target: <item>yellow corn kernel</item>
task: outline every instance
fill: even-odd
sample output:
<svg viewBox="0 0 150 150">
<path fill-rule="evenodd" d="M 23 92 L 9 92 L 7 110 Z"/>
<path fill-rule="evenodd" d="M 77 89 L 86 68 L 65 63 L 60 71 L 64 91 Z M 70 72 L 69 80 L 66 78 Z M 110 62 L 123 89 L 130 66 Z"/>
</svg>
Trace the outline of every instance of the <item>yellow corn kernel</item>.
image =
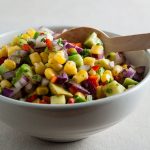
<svg viewBox="0 0 150 150">
<path fill-rule="evenodd" d="M 40 55 L 43 62 L 45 65 L 48 61 L 48 53 L 46 52 L 41 52 Z"/>
<path fill-rule="evenodd" d="M 84 94 L 80 92 L 76 92 L 75 95 L 76 95 L 84 99 L 85 99 L 85 95 Z"/>
<path fill-rule="evenodd" d="M 41 62 L 41 58 L 39 54 L 36 52 L 33 53 L 29 55 L 29 56 L 32 63 L 34 66 L 34 63 L 38 63 Z"/>
<path fill-rule="evenodd" d="M 92 69 L 90 69 L 89 73 L 88 71 L 89 75 L 96 75 L 96 71 L 95 71 Z"/>
<path fill-rule="evenodd" d="M 73 75 L 77 74 L 77 70 L 76 65 L 74 61 L 67 61 L 67 62 L 64 67 L 64 71 L 69 75 Z"/>
<path fill-rule="evenodd" d="M 36 30 L 33 28 L 31 28 L 27 30 L 27 34 L 32 38 L 33 38 L 35 33 L 36 33 Z"/>
<path fill-rule="evenodd" d="M 95 54 L 102 54 L 104 49 L 102 45 L 93 45 L 90 51 L 90 53 Z"/>
<path fill-rule="evenodd" d="M 1 88 L 9 88 L 13 85 L 7 80 L 2 80 L 0 83 Z"/>
<path fill-rule="evenodd" d="M 112 70 L 113 77 L 114 76 L 118 76 L 118 75 L 123 69 L 123 67 L 119 65 L 118 65 L 114 66 L 114 68 Z"/>
<path fill-rule="evenodd" d="M 49 59 L 48 62 L 48 66 L 55 70 L 55 71 L 59 71 L 62 70 L 63 66 L 63 65 L 60 64 L 53 59 Z"/>
<path fill-rule="evenodd" d="M 56 74 L 53 69 L 49 68 L 46 68 L 44 73 L 46 77 L 46 78 L 50 80 L 52 77 L 56 75 Z"/>
<path fill-rule="evenodd" d="M 21 49 L 19 46 L 15 45 L 16 46 L 12 46 L 8 47 L 8 57 L 12 55 L 12 54 L 18 50 L 22 50 Z"/>
<path fill-rule="evenodd" d="M 91 57 L 85 57 L 83 61 L 84 61 L 84 65 L 94 66 L 95 60 L 95 58 Z"/>
<path fill-rule="evenodd" d="M 16 62 L 10 59 L 6 59 L 3 64 L 8 70 L 14 70 L 16 67 Z"/>
<path fill-rule="evenodd" d="M 104 84 L 104 82 L 108 82 L 112 79 L 111 78 L 110 74 L 104 74 L 101 76 L 101 80 Z"/>
<path fill-rule="evenodd" d="M 70 54 L 73 53 L 77 53 L 77 50 L 75 48 L 71 48 L 66 51 Z"/>
<path fill-rule="evenodd" d="M 127 69 L 128 68 L 127 64 L 124 64 L 122 67 L 125 69 Z"/>
<path fill-rule="evenodd" d="M 44 95 L 48 94 L 49 90 L 48 91 L 48 87 L 42 86 L 40 86 L 36 88 L 36 91 L 37 95 Z"/>
<path fill-rule="evenodd" d="M 36 73 L 42 75 L 43 75 L 46 68 L 44 64 L 41 62 L 37 63 L 34 63 L 34 67 L 36 68 L 34 68 Z"/>
<path fill-rule="evenodd" d="M 2 46 L 2 48 L 0 50 L 0 58 L 3 57 L 7 57 L 8 55 L 8 51 L 7 46 Z"/>
<path fill-rule="evenodd" d="M 66 57 L 65 59 L 64 52 L 62 51 L 58 51 L 54 56 L 54 60 L 56 61 L 60 64 L 64 64 L 66 61 Z"/>
<path fill-rule="evenodd" d="M 101 98 L 105 97 L 105 94 L 104 94 L 102 86 L 98 86 L 96 89 L 96 96 L 97 98 Z"/>
<path fill-rule="evenodd" d="M 75 80 L 75 82 L 79 83 L 87 79 L 88 79 L 88 75 L 87 71 L 83 70 L 80 70 L 75 76 L 74 74 L 73 80 Z"/>
<path fill-rule="evenodd" d="M 48 60 L 54 58 L 54 57 L 56 53 L 57 52 L 49 52 Z"/>
<path fill-rule="evenodd" d="M 26 34 L 22 34 L 21 37 L 21 38 L 26 40 L 31 38 L 30 37 L 29 35 L 25 33 Z"/>
<path fill-rule="evenodd" d="M 106 74 L 110 74 L 108 75 L 112 76 L 112 72 L 109 70 L 105 70 L 104 73 Z"/>
</svg>

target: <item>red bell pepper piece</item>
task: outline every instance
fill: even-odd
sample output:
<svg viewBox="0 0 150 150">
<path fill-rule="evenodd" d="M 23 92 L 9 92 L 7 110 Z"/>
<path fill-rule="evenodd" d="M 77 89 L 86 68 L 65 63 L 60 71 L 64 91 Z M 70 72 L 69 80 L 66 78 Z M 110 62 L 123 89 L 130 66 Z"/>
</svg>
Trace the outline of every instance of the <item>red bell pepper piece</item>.
<svg viewBox="0 0 150 150">
<path fill-rule="evenodd" d="M 33 95 L 29 97 L 25 100 L 28 102 L 33 102 L 37 97 L 37 95 Z"/>
<path fill-rule="evenodd" d="M 51 43 L 50 39 L 45 39 L 45 42 L 48 48 L 51 49 L 52 45 L 52 41 Z"/>
<path fill-rule="evenodd" d="M 98 71 L 100 67 L 97 65 L 95 66 L 92 67 L 92 68 L 94 71 Z"/>
<path fill-rule="evenodd" d="M 98 80 L 98 76 L 96 75 L 92 75 L 90 76 L 89 76 L 88 80 L 90 80 L 95 87 L 99 86 Z"/>
<path fill-rule="evenodd" d="M 74 104 L 75 103 L 75 99 L 73 98 L 69 98 L 68 103 L 69 104 Z"/>
<path fill-rule="evenodd" d="M 0 65 L 4 63 L 5 59 L 7 59 L 7 57 L 1 57 L 0 60 Z"/>
<path fill-rule="evenodd" d="M 32 48 L 27 44 L 23 44 L 25 45 L 22 45 L 22 49 L 26 51 L 28 51 Z"/>
</svg>

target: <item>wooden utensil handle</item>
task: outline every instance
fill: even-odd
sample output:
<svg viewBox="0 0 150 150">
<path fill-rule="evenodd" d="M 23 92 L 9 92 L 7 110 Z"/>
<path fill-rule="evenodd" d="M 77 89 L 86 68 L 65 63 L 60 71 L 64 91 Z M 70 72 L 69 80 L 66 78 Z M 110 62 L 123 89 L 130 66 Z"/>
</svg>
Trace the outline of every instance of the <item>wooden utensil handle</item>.
<svg viewBox="0 0 150 150">
<path fill-rule="evenodd" d="M 133 35 L 127 36 L 123 36 L 111 38 L 110 37 L 107 41 L 106 48 L 108 52 L 112 51 L 117 52 L 122 51 L 120 52 L 128 51 L 132 51 L 143 50 L 150 49 L 150 33 L 148 33 L 144 34 Z"/>
</svg>

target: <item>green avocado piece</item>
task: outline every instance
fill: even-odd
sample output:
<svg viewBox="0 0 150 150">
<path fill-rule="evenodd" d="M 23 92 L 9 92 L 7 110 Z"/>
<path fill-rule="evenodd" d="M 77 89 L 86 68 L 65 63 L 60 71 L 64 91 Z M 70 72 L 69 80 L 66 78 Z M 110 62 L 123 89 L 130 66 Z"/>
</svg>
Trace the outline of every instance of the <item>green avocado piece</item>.
<svg viewBox="0 0 150 150">
<path fill-rule="evenodd" d="M 71 94 L 71 93 L 67 91 L 63 88 L 55 84 L 51 83 L 50 82 L 49 87 L 50 89 L 52 94 L 57 95 L 64 95 L 70 97 L 74 96 Z"/>
<path fill-rule="evenodd" d="M 103 45 L 102 41 L 98 38 L 96 33 L 94 32 L 85 40 L 84 44 L 85 46 L 90 48 L 94 45 L 98 44 Z"/>
<path fill-rule="evenodd" d="M 74 96 L 75 100 L 75 103 L 79 103 L 86 102 L 86 99 L 81 97 L 77 95 Z"/>
<path fill-rule="evenodd" d="M 125 78 L 123 85 L 126 87 L 128 87 L 130 85 L 137 85 L 138 83 L 138 82 L 130 78 Z"/>
<path fill-rule="evenodd" d="M 58 95 L 56 96 L 51 96 L 50 100 L 51 98 L 50 102 L 51 100 L 51 104 L 66 104 L 66 99 L 64 95 Z"/>
<path fill-rule="evenodd" d="M 4 74 L 5 72 L 9 71 L 4 65 L 0 65 L 0 75 Z"/>
<path fill-rule="evenodd" d="M 22 64 L 17 70 L 15 76 L 12 81 L 12 84 L 14 84 L 23 76 L 21 75 L 25 75 L 27 77 L 32 78 L 33 74 L 32 69 L 29 65 L 25 64 Z"/>
<path fill-rule="evenodd" d="M 111 96 L 116 94 L 123 93 L 124 92 L 126 88 L 116 81 L 115 80 L 109 83 L 104 86 L 103 87 L 104 94 L 107 96 Z"/>
<path fill-rule="evenodd" d="M 80 54 L 76 54 L 69 56 L 69 58 L 68 59 L 75 62 L 77 67 L 79 67 L 83 65 L 83 60 Z"/>
</svg>

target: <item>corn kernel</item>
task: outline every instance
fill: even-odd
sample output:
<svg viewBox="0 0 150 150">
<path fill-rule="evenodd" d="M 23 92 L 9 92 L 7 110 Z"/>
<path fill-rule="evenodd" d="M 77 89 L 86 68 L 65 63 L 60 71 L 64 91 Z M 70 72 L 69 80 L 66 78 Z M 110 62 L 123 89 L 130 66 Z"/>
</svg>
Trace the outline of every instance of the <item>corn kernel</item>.
<svg viewBox="0 0 150 150">
<path fill-rule="evenodd" d="M 46 68 L 44 64 L 41 62 L 37 63 L 34 63 L 35 71 L 37 74 L 43 75 Z"/>
<path fill-rule="evenodd" d="M 104 73 L 106 74 L 110 74 L 108 75 L 112 76 L 112 72 L 109 70 L 105 70 Z"/>
<path fill-rule="evenodd" d="M 55 70 L 55 71 L 59 71 L 62 70 L 63 66 L 63 65 L 60 64 L 53 59 L 49 59 L 48 62 L 48 66 Z"/>
<path fill-rule="evenodd" d="M 96 75 L 96 71 L 95 71 L 92 69 L 90 69 L 89 73 L 88 71 L 89 75 Z"/>
<path fill-rule="evenodd" d="M 16 45 L 17 46 L 12 46 L 8 47 L 8 56 L 10 56 L 15 52 L 18 50 L 22 50 L 21 49 L 20 47 Z"/>
<path fill-rule="evenodd" d="M 27 30 L 27 34 L 32 38 L 33 38 L 35 33 L 36 33 L 36 30 L 33 28 L 31 28 Z"/>
<path fill-rule="evenodd" d="M 49 91 L 47 87 L 43 86 L 40 86 L 36 88 L 36 91 L 37 95 L 44 95 L 48 94 Z"/>
<path fill-rule="evenodd" d="M 102 54 L 104 49 L 102 45 L 93 45 L 90 51 L 92 54 Z"/>
<path fill-rule="evenodd" d="M 53 69 L 49 68 L 46 68 L 44 73 L 46 77 L 46 78 L 50 80 L 52 77 L 56 75 L 56 74 Z"/>
<path fill-rule="evenodd" d="M 75 48 L 71 48 L 67 50 L 67 53 L 71 54 L 72 53 L 77 53 L 77 50 Z"/>
<path fill-rule="evenodd" d="M 16 68 L 16 64 L 15 61 L 14 61 L 10 59 L 6 59 L 3 64 L 8 70 L 14 70 Z"/>
<path fill-rule="evenodd" d="M 65 59 L 64 52 L 63 51 L 59 51 L 55 54 L 54 59 L 54 60 L 58 62 L 60 64 L 64 64 L 66 61 L 66 57 Z"/>
<path fill-rule="evenodd" d="M 8 51 L 7 46 L 3 46 L 1 50 L 0 48 L 0 58 L 3 57 L 7 57 L 8 55 Z"/>
<path fill-rule="evenodd" d="M 125 69 L 127 69 L 128 68 L 127 64 L 124 64 L 122 67 Z"/>
<path fill-rule="evenodd" d="M 13 85 L 7 80 L 2 80 L 0 83 L 1 88 L 9 88 Z"/>
<path fill-rule="evenodd" d="M 23 34 L 22 33 L 21 38 L 26 39 L 24 40 L 30 39 L 30 36 L 27 34 Z"/>
<path fill-rule="evenodd" d="M 124 68 L 119 65 L 118 65 L 114 66 L 114 68 L 112 70 L 113 77 L 114 76 L 118 76 L 118 75 L 123 69 Z"/>
<path fill-rule="evenodd" d="M 98 86 L 96 89 L 96 96 L 97 98 L 101 98 L 105 97 L 105 94 L 104 94 L 102 86 Z"/>
<path fill-rule="evenodd" d="M 38 63 L 41 62 L 41 58 L 39 54 L 36 52 L 33 53 L 29 55 L 29 56 L 32 63 L 34 66 L 34 63 Z"/>
<path fill-rule="evenodd" d="M 111 78 L 110 74 L 103 74 L 101 77 L 101 81 L 104 83 L 105 82 L 110 82 Z"/>
<path fill-rule="evenodd" d="M 54 58 L 54 57 L 56 53 L 57 52 L 50 52 L 48 58 L 48 60 Z"/>
<path fill-rule="evenodd" d="M 67 62 L 64 67 L 64 71 L 69 75 L 73 75 L 77 74 L 77 70 L 76 65 L 74 61 L 67 61 Z"/>
<path fill-rule="evenodd" d="M 85 57 L 84 60 L 84 65 L 94 66 L 95 60 L 95 58 L 91 57 Z"/>
<path fill-rule="evenodd" d="M 79 83 L 87 79 L 88 79 L 88 75 L 87 71 L 84 70 L 80 70 L 75 76 L 74 74 L 73 80 L 74 80 L 78 83 Z"/>
<path fill-rule="evenodd" d="M 48 61 L 48 53 L 46 52 L 41 52 L 40 55 L 43 62 L 45 65 Z"/>
</svg>

